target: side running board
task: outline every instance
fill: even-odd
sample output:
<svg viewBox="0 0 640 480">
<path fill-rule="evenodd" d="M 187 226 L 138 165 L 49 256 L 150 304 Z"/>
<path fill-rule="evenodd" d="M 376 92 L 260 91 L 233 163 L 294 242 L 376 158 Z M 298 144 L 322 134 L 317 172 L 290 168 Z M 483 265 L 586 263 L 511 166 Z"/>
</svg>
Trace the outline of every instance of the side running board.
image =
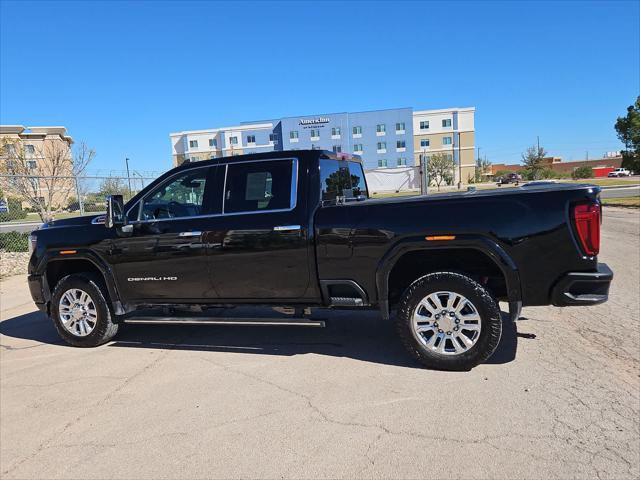
<svg viewBox="0 0 640 480">
<path fill-rule="evenodd" d="M 318 327 L 325 327 L 325 321 L 305 318 L 271 318 L 267 317 L 263 318 L 251 317 L 198 317 L 176 316 L 172 317 L 160 316 L 138 316 L 124 319 L 124 323 L 131 324 L 152 324 L 175 325 L 234 325 L 257 326 L 295 326 Z"/>
</svg>

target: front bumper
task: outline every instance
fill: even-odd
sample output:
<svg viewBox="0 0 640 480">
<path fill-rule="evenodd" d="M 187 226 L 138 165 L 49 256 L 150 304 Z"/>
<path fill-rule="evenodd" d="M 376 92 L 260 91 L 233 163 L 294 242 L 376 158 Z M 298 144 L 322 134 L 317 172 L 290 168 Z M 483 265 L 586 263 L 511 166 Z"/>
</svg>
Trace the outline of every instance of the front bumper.
<svg viewBox="0 0 640 480">
<path fill-rule="evenodd" d="M 32 298 L 39 310 L 46 312 L 47 308 L 47 303 L 48 299 L 44 292 L 48 291 L 45 287 L 46 279 L 41 275 L 30 274 L 28 277 L 28 284 L 31 295 Z"/>
<path fill-rule="evenodd" d="M 595 272 L 571 272 L 564 275 L 557 283 L 552 291 L 552 303 L 556 306 L 573 306 L 596 305 L 607 301 L 610 284 L 613 278 L 613 272 L 605 263 L 599 263 Z"/>
</svg>

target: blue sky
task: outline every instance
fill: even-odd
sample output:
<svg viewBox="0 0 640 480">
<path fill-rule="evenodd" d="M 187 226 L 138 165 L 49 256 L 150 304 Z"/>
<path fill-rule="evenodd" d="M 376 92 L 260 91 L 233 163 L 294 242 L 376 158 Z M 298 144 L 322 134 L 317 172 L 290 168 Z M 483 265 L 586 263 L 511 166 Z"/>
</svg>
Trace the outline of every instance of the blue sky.
<svg viewBox="0 0 640 480">
<path fill-rule="evenodd" d="M 495 163 L 519 163 L 519 154 L 539 136 L 547 151 L 566 160 L 600 156 L 603 152 L 620 148 L 612 124 L 640 92 L 640 2 L 450 2 L 446 3 L 408 2 L 233 2 L 0 2 L 0 122 L 4 124 L 65 125 L 76 140 L 85 140 L 98 154 L 91 169 L 124 169 L 124 156 L 139 170 L 165 170 L 171 167 L 169 132 L 208 128 L 251 120 L 294 115 L 367 110 L 411 106 L 417 109 L 476 106 L 476 145 Z"/>
</svg>

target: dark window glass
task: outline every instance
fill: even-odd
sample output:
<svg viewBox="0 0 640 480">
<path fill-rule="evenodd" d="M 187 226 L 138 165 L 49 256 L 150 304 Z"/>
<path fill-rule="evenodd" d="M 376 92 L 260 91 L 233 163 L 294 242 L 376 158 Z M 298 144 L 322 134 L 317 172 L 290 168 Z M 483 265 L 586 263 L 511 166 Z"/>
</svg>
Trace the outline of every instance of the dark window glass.
<svg viewBox="0 0 640 480">
<path fill-rule="evenodd" d="M 293 164 L 292 160 L 279 160 L 277 161 L 229 164 L 227 176 L 224 209 L 224 213 L 231 213 L 287 209 L 292 208 L 291 195 Z"/>
<path fill-rule="evenodd" d="M 354 196 L 364 195 L 364 196 L 368 197 L 364 171 L 361 163 L 355 162 L 349 162 L 349 169 L 350 173 L 352 190 Z"/>
<path fill-rule="evenodd" d="M 142 220 L 149 220 L 203 215 L 203 201 L 209 168 L 199 168 L 184 172 L 158 187 L 149 195 L 144 198 L 142 212 Z"/>
<path fill-rule="evenodd" d="M 336 160 L 320 159 L 320 173 L 321 183 L 322 201 L 333 200 L 338 196 L 346 195 L 351 187 L 349 179 L 349 172 L 346 162 L 341 162 Z"/>
</svg>

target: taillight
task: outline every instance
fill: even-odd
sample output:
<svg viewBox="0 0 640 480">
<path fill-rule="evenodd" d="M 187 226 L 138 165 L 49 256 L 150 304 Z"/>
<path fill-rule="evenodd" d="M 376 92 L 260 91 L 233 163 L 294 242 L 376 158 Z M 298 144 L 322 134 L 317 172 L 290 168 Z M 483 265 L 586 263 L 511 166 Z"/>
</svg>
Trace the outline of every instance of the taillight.
<svg viewBox="0 0 640 480">
<path fill-rule="evenodd" d="M 588 204 L 578 204 L 573 207 L 573 218 L 578 238 L 584 252 L 587 256 L 595 256 L 599 253 L 600 245 L 600 235 L 601 209 L 599 203 L 590 203 Z"/>
</svg>

